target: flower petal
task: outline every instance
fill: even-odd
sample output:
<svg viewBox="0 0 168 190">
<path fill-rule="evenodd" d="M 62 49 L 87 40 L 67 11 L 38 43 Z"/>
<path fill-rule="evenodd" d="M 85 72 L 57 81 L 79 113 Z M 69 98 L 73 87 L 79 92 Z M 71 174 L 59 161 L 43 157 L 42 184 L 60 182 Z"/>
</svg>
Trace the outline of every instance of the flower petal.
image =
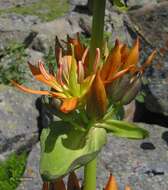
<svg viewBox="0 0 168 190">
<path fill-rule="evenodd" d="M 121 77 L 125 74 L 130 71 L 133 66 L 129 66 L 129 67 L 120 71 L 110 78 L 108 80 L 104 81 L 104 84 L 108 84 Z"/>
<path fill-rule="evenodd" d="M 137 38 L 134 45 L 131 49 L 124 65 L 124 68 L 126 68 L 131 65 L 132 65 L 136 66 L 139 60 L 139 38 Z"/>
<path fill-rule="evenodd" d="M 48 182 L 43 182 L 43 186 L 42 190 L 49 190 L 50 186 L 49 188 L 50 183 Z"/>
<path fill-rule="evenodd" d="M 62 51 L 63 49 L 63 48 L 57 36 L 56 35 L 55 42 L 55 54 L 57 66 L 59 61 L 60 55 L 60 53 L 63 53 L 59 51 Z"/>
<path fill-rule="evenodd" d="M 37 80 L 38 80 L 45 83 L 45 84 L 49 85 L 50 84 L 47 79 L 43 76 L 39 68 L 33 65 L 29 62 L 28 63 L 29 67 L 33 75 L 36 79 Z"/>
<path fill-rule="evenodd" d="M 82 83 L 80 85 L 80 92 L 81 96 L 84 96 L 89 90 L 91 86 L 94 79 L 95 75 L 89 75 L 88 77 L 84 79 Z"/>
<path fill-rule="evenodd" d="M 110 176 L 107 184 L 104 190 L 118 190 L 118 187 L 115 177 L 110 174 Z"/>
<path fill-rule="evenodd" d="M 61 87 L 53 76 L 47 73 L 47 71 L 45 71 L 45 68 L 41 68 L 43 67 L 44 67 L 42 63 L 39 60 L 39 63 L 41 66 L 40 65 L 41 69 L 40 67 L 40 69 L 36 67 L 29 62 L 28 61 L 29 67 L 32 73 L 36 79 L 37 80 L 44 83 L 49 86 L 60 92 L 62 92 L 62 88 Z M 43 75 L 42 73 L 43 71 Z"/>
<path fill-rule="evenodd" d="M 113 76 L 113 74 L 115 74 L 118 70 L 118 69 L 121 65 L 121 55 L 120 48 L 121 48 L 119 40 L 116 40 L 115 46 L 112 50 L 107 58 L 107 59 L 101 70 L 101 77 L 103 81 L 109 79 L 109 77 Z"/>
<path fill-rule="evenodd" d="M 81 60 L 84 52 L 86 48 L 85 47 L 80 41 L 79 33 L 77 33 L 77 39 L 73 38 L 71 38 L 68 36 L 67 35 L 68 44 L 72 44 L 74 46 L 75 56 L 77 60 L 77 61 Z"/>
<path fill-rule="evenodd" d="M 31 89 L 17 83 L 18 82 L 12 81 L 11 82 L 12 84 L 22 91 L 28 93 L 35 94 L 46 95 L 50 95 L 50 92 L 48 91 L 34 90 Z"/>
<path fill-rule="evenodd" d="M 80 92 L 80 85 L 78 83 L 78 77 L 77 68 L 77 64 L 76 60 L 74 56 L 74 49 L 72 45 L 72 54 L 71 65 L 69 75 L 69 88 L 71 92 L 72 95 L 75 96 L 79 96 Z"/>
<path fill-rule="evenodd" d="M 98 71 L 96 75 L 92 84 L 90 92 L 88 96 L 87 106 L 87 110 L 90 116 L 97 117 L 97 118 L 101 118 L 107 110 L 107 106 L 108 102 L 105 89 L 103 82 L 100 77 L 100 72 Z"/>
<path fill-rule="evenodd" d="M 140 69 L 143 73 L 147 67 L 151 64 L 156 54 L 156 50 L 154 50 L 148 57 L 147 59 Z"/>
<path fill-rule="evenodd" d="M 63 77 L 63 66 L 64 65 L 60 64 L 57 70 L 57 76 L 56 74 L 57 80 L 62 87 L 64 84 L 63 79 L 62 81 Z"/>
<path fill-rule="evenodd" d="M 55 92 L 51 91 L 50 94 L 51 96 L 55 98 L 59 98 L 64 99 L 62 98 L 67 98 L 67 96 L 63 93 Z"/>
<path fill-rule="evenodd" d="M 125 190 L 131 190 L 131 187 L 127 185 L 126 184 Z"/>
<path fill-rule="evenodd" d="M 93 65 L 93 70 L 95 74 L 98 69 L 100 65 L 100 49 L 98 48 L 96 48 L 96 52 L 94 64 Z"/>
<path fill-rule="evenodd" d="M 122 63 L 125 63 L 127 58 L 129 54 L 129 50 L 130 51 L 127 45 L 126 44 L 122 46 L 124 47 L 121 48 L 121 52 L 122 58 L 121 56 Z"/>
<path fill-rule="evenodd" d="M 78 65 L 78 82 L 81 83 L 82 83 L 82 82 L 84 79 L 84 75 L 85 75 L 84 71 L 84 67 L 81 60 L 80 62 L 79 60 Z"/>
<path fill-rule="evenodd" d="M 53 189 L 58 190 L 56 189 L 61 190 L 66 190 L 65 184 L 64 183 L 62 179 L 57 179 L 56 181 L 52 183 L 53 187 Z"/>
<path fill-rule="evenodd" d="M 62 104 L 60 108 L 61 111 L 65 113 L 67 113 L 75 109 L 77 105 L 78 101 L 78 98 L 76 97 L 72 98 L 70 98 L 64 99 Z"/>
<path fill-rule="evenodd" d="M 39 60 L 38 64 L 39 68 L 40 71 L 46 80 L 51 80 L 52 79 L 51 75 L 47 73 L 46 69 L 44 68 L 44 64 L 42 63 L 43 62 Z"/>
<path fill-rule="evenodd" d="M 67 190 L 81 190 L 79 183 L 79 182 L 75 173 L 76 172 L 71 172 L 73 173 L 70 173 L 68 180 Z"/>
</svg>

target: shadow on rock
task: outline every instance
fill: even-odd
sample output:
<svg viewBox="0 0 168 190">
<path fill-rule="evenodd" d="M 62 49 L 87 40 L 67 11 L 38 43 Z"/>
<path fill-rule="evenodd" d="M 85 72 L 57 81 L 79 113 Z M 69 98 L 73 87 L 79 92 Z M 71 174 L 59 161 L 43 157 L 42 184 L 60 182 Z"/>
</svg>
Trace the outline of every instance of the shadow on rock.
<svg viewBox="0 0 168 190">
<path fill-rule="evenodd" d="M 162 134 L 162 138 L 166 143 L 168 146 L 168 131 L 167 131 Z"/>
</svg>

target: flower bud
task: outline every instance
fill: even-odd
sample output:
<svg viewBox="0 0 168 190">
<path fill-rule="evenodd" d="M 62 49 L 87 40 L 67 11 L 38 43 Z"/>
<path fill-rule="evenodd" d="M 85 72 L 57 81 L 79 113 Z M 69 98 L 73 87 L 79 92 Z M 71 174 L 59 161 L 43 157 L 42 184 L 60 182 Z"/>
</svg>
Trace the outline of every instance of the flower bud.
<svg viewBox="0 0 168 190">
<path fill-rule="evenodd" d="M 125 105 L 129 104 L 136 96 L 138 93 L 141 87 L 141 80 L 140 78 L 136 78 L 133 82 L 130 83 L 126 92 L 122 98 L 121 101 L 122 104 Z"/>
<path fill-rule="evenodd" d="M 91 89 L 88 97 L 87 104 L 87 111 L 89 115 L 90 116 L 95 118 L 100 118 L 104 115 L 107 110 L 107 106 L 108 102 L 105 89 L 103 82 L 100 77 L 100 73 L 98 72 L 95 77 L 94 81 L 93 81 Z"/>
<path fill-rule="evenodd" d="M 111 84 L 110 83 L 107 87 L 107 91 L 108 97 L 112 102 L 116 102 L 121 100 L 123 97 L 128 88 L 130 81 L 130 76 L 128 75 L 124 75 L 123 77 L 118 79 Z"/>
</svg>

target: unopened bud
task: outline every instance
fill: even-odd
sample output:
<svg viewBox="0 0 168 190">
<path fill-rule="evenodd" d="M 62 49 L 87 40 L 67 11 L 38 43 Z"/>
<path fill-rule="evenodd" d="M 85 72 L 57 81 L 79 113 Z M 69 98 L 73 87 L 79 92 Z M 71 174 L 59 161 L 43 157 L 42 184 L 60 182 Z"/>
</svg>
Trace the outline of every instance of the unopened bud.
<svg viewBox="0 0 168 190">
<path fill-rule="evenodd" d="M 127 105 L 128 104 L 135 98 L 139 91 L 141 87 L 141 82 L 140 78 L 136 78 L 132 83 L 131 82 L 126 92 L 121 100 L 121 102 L 123 105 Z"/>
</svg>

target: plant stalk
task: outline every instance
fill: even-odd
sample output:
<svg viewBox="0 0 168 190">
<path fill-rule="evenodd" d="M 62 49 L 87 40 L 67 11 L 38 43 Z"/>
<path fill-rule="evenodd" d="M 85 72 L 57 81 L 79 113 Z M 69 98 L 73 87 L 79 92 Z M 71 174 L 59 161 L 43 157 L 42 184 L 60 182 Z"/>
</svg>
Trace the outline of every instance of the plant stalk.
<svg viewBox="0 0 168 190">
<path fill-rule="evenodd" d="M 97 162 L 97 158 L 95 158 L 95 159 L 89 162 L 84 168 L 84 189 L 82 190 L 96 190 L 96 174 Z"/>
<path fill-rule="evenodd" d="M 91 41 L 90 46 L 89 63 L 89 72 L 91 73 L 93 71 L 93 67 L 95 56 L 96 48 L 100 48 L 101 51 L 103 44 L 104 25 L 105 10 L 106 0 L 93 0 L 93 15 L 92 28 Z"/>
<path fill-rule="evenodd" d="M 93 68 L 96 52 L 96 48 L 100 48 L 100 52 L 101 51 L 103 44 L 104 25 L 105 10 L 106 0 L 93 0 L 93 12 L 92 31 L 89 57 L 89 64 L 88 68 L 89 68 L 88 72 L 91 73 L 93 72 Z M 89 162 L 84 168 L 84 189 L 82 190 L 96 190 L 96 172 L 97 162 L 97 158 L 95 158 L 95 159 Z"/>
</svg>

